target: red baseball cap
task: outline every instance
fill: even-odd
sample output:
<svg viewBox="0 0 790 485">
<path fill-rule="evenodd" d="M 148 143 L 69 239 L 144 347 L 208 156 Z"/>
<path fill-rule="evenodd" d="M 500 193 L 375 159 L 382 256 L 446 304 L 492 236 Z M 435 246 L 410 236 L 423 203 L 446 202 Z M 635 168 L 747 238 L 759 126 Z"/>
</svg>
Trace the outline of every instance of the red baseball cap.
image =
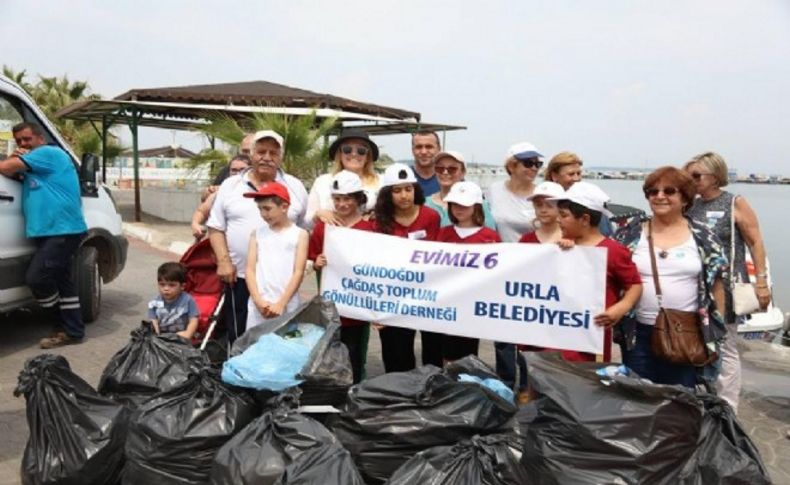
<svg viewBox="0 0 790 485">
<path fill-rule="evenodd" d="M 244 197 L 257 199 L 269 196 L 277 196 L 290 204 L 290 196 L 287 187 L 277 182 L 268 182 L 259 187 L 258 191 L 245 193 Z"/>
</svg>

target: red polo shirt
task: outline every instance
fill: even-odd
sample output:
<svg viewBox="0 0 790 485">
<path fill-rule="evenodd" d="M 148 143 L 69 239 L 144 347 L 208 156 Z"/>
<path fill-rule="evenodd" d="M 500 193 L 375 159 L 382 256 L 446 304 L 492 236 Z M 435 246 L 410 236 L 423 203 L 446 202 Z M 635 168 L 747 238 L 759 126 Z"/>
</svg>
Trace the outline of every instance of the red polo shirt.
<svg viewBox="0 0 790 485">
<path fill-rule="evenodd" d="M 485 226 L 481 228 L 476 232 L 468 236 L 463 238 L 458 234 L 453 225 L 440 228 L 435 240 L 441 242 L 470 244 L 483 243 L 497 243 L 502 242 L 497 232 Z"/>
</svg>

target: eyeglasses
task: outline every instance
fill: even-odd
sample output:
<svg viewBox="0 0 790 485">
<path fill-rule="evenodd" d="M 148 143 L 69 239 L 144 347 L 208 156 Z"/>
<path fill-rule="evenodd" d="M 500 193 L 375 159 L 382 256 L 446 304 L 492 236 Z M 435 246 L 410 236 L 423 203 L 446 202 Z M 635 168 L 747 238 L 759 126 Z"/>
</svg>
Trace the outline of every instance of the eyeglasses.
<svg viewBox="0 0 790 485">
<path fill-rule="evenodd" d="M 712 175 L 711 173 L 703 172 L 690 172 L 690 176 L 695 180 L 699 180 L 705 175 Z"/>
<path fill-rule="evenodd" d="M 540 168 L 543 166 L 543 162 L 539 160 L 536 158 L 532 158 L 528 159 L 520 159 L 518 160 L 524 167 L 529 168 Z"/>
<path fill-rule="evenodd" d="M 678 189 L 674 187 L 668 187 L 664 188 L 649 188 L 644 191 L 647 198 L 656 197 L 658 194 L 663 192 L 664 195 L 668 197 L 674 196 L 675 194 L 680 193 Z"/>
<path fill-rule="evenodd" d="M 240 167 L 236 168 L 230 168 L 229 171 L 230 174 L 233 175 L 237 174 L 245 170 L 248 167 Z"/>
<path fill-rule="evenodd" d="M 367 147 L 362 146 L 342 145 L 341 148 L 341 152 L 346 155 L 351 155 L 356 149 L 356 154 L 360 156 L 366 156 L 369 150 Z"/>
<path fill-rule="evenodd" d="M 435 166 L 435 171 L 439 174 L 445 174 L 454 175 L 459 171 L 459 167 L 457 166 Z"/>
</svg>

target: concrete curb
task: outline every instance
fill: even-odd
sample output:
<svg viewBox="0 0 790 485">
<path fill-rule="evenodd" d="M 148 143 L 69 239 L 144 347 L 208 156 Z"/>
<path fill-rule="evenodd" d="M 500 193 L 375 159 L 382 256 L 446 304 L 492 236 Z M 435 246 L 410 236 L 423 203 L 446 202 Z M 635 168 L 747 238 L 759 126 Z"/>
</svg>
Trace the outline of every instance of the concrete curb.
<svg viewBox="0 0 790 485">
<path fill-rule="evenodd" d="M 192 246 L 193 242 L 179 241 L 168 240 L 166 236 L 140 223 L 130 223 L 124 222 L 122 225 L 123 231 L 126 235 L 142 241 L 158 249 L 172 253 L 179 257 L 183 255 L 188 248 Z"/>
</svg>

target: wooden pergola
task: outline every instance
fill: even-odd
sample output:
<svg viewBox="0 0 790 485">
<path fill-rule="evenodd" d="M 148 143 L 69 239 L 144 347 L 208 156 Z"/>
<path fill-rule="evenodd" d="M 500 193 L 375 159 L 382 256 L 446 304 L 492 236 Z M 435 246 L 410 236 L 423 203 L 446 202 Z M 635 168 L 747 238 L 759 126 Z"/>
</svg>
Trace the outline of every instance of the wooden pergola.
<svg viewBox="0 0 790 485">
<path fill-rule="evenodd" d="M 127 125 L 131 130 L 135 196 L 135 220 L 139 222 L 141 217 L 140 200 L 138 131 L 141 126 L 180 130 L 196 130 L 208 124 L 212 118 L 222 115 L 241 121 L 248 119 L 255 113 L 274 113 L 292 116 L 302 116 L 314 113 L 318 119 L 334 118 L 338 120 L 335 132 L 348 127 L 359 128 L 373 135 L 401 134 L 424 130 L 443 132 L 467 128 L 462 126 L 423 122 L 418 112 L 367 103 L 264 81 L 247 82 L 141 89 L 133 89 L 110 100 L 86 100 L 77 102 L 57 112 L 54 116 L 91 123 L 102 139 L 102 180 L 106 182 L 107 142 L 109 131 L 115 125 Z"/>
</svg>

